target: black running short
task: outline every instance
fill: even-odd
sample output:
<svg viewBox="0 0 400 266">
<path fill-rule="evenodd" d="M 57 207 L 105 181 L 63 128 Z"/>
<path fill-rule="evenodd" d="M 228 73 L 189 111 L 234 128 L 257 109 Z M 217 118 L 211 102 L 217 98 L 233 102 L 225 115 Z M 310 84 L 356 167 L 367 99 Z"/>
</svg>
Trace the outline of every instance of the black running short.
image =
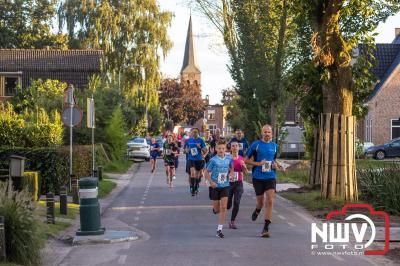
<svg viewBox="0 0 400 266">
<path fill-rule="evenodd" d="M 165 160 L 164 163 L 165 166 L 168 166 L 174 168 L 175 166 L 175 161 L 173 160 Z"/>
<path fill-rule="evenodd" d="M 256 195 L 257 196 L 263 195 L 265 191 L 272 189 L 276 191 L 276 179 L 269 179 L 265 180 L 255 179 L 253 177 L 252 181 L 253 185 Z"/>
<path fill-rule="evenodd" d="M 214 200 L 219 200 L 224 197 L 228 197 L 229 193 L 230 187 L 220 188 L 212 188 L 210 185 L 209 190 L 209 196 L 210 200 L 216 201 Z"/>
<path fill-rule="evenodd" d="M 205 164 L 204 160 L 189 160 L 189 167 L 191 168 L 195 168 L 196 171 L 200 171 L 204 168 Z"/>
</svg>

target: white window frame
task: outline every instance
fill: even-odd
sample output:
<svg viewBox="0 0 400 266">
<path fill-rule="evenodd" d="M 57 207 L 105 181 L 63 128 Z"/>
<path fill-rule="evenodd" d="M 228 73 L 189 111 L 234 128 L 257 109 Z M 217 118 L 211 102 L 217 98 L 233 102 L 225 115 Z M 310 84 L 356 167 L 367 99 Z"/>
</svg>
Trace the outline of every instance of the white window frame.
<svg viewBox="0 0 400 266">
<path fill-rule="evenodd" d="M 217 129 L 217 125 L 215 124 L 208 124 L 208 130 L 209 130 L 211 134 L 215 134 L 215 130 Z"/>
<path fill-rule="evenodd" d="M 215 112 L 216 114 L 215 110 L 207 110 L 207 120 L 215 120 Z M 211 119 L 210 116 L 210 115 L 213 115 Z"/>
<path fill-rule="evenodd" d="M 399 119 L 391 119 L 390 135 L 391 136 L 390 139 L 393 140 L 393 128 L 400 128 L 400 124 L 399 126 L 393 126 L 393 121 L 399 121 Z"/>
</svg>

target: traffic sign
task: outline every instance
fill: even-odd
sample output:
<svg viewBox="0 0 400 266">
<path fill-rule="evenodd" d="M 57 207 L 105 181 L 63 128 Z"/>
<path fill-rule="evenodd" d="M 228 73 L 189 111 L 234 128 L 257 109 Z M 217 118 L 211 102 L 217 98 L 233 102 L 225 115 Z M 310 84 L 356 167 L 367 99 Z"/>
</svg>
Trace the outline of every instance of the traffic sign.
<svg viewBox="0 0 400 266">
<path fill-rule="evenodd" d="M 75 105 L 76 102 L 74 94 L 74 89 L 73 85 L 69 85 L 67 89 L 65 89 L 64 94 L 64 103 L 67 105 Z"/>
<path fill-rule="evenodd" d="M 64 108 L 62 114 L 62 121 L 66 126 L 70 127 L 72 122 L 72 128 L 73 127 L 78 125 L 81 123 L 82 117 L 83 116 L 82 111 L 79 107 L 75 106 L 72 109 L 72 121 L 71 120 L 71 108 Z"/>
</svg>

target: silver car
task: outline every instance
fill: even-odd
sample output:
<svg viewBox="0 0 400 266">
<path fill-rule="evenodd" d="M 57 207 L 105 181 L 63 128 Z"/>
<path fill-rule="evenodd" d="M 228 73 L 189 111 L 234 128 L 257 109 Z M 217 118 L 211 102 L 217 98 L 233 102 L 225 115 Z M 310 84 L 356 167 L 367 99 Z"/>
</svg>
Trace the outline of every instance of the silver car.
<svg viewBox="0 0 400 266">
<path fill-rule="evenodd" d="M 129 159 L 144 159 L 147 161 L 151 160 L 150 159 L 150 146 L 144 137 L 136 137 L 132 139 L 127 142 L 128 147 L 127 154 Z"/>
</svg>

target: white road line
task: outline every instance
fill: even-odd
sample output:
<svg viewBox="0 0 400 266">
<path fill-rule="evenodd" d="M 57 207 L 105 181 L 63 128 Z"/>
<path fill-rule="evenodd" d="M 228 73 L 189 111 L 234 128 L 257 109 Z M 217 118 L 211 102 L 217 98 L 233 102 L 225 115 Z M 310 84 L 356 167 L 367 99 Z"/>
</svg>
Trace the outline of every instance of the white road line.
<svg viewBox="0 0 400 266">
<path fill-rule="evenodd" d="M 293 211 L 294 214 L 295 212 L 295 214 L 303 219 L 308 222 L 311 223 L 313 222 L 313 219 L 310 218 L 306 216 L 306 215 L 296 211 Z"/>
<path fill-rule="evenodd" d="M 288 222 L 288 226 L 289 225 L 293 227 L 297 226 L 296 225 L 290 222 Z"/>
<path fill-rule="evenodd" d="M 279 218 L 283 220 L 285 220 L 287 219 L 283 216 L 281 215 L 278 215 Z"/>
<path fill-rule="evenodd" d="M 144 206 L 139 206 L 139 209 L 142 209 L 143 207 Z M 122 208 L 123 208 L 123 207 L 122 206 Z"/>
<path fill-rule="evenodd" d="M 123 245 L 125 246 L 121 249 L 128 250 L 129 250 L 131 246 L 131 242 L 127 242 Z"/>
<path fill-rule="evenodd" d="M 333 255 L 332 256 L 333 258 L 339 261 L 344 261 L 344 259 L 339 256 Z"/>
<path fill-rule="evenodd" d="M 122 265 L 126 263 L 127 255 L 120 255 L 120 256 L 118 260 L 118 264 L 121 264 Z"/>
<path fill-rule="evenodd" d="M 233 251 L 231 251 L 232 256 L 236 258 L 240 257 L 240 256 L 237 252 Z"/>
<path fill-rule="evenodd" d="M 139 221 L 139 217 L 136 216 L 134 219 L 135 221 Z"/>
</svg>

